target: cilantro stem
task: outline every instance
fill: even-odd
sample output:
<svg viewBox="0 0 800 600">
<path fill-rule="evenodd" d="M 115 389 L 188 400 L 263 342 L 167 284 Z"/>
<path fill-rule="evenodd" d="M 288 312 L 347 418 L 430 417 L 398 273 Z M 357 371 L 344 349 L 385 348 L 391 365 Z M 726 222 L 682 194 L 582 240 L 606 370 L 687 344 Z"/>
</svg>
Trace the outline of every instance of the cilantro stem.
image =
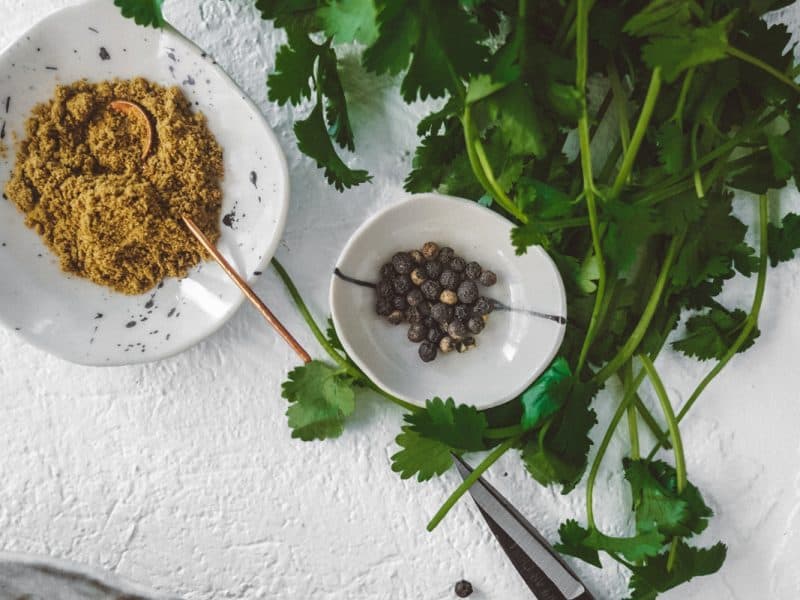
<svg viewBox="0 0 800 600">
<path fill-rule="evenodd" d="M 631 458 L 637 461 L 640 457 L 640 446 L 638 430 L 638 425 L 636 407 L 634 403 L 630 402 L 626 408 L 627 414 L 628 428 L 631 447 Z M 633 381 L 633 372 L 632 363 L 629 359 L 624 368 L 624 374 L 623 378 L 625 394 L 628 394 Z"/>
<path fill-rule="evenodd" d="M 628 406 L 632 404 L 634 394 L 644 378 L 645 373 L 642 369 L 631 382 L 615 412 L 604 434 L 592 463 L 587 480 L 586 489 L 586 503 L 587 519 L 589 526 L 593 529 L 597 530 L 593 509 L 593 497 L 595 482 L 604 456 L 607 450 L 614 433 L 623 415 L 626 413 Z"/>
<path fill-rule="evenodd" d="M 589 0 L 577 0 L 577 15 L 575 20 L 577 33 L 576 42 L 577 65 L 576 70 L 576 86 L 581 96 L 581 112 L 578 122 L 581 164 L 583 176 L 583 186 L 588 210 L 592 242 L 597 263 L 598 279 L 595 300 L 587 332 L 582 345 L 575 374 L 580 374 L 585 364 L 588 352 L 599 327 L 601 309 L 606 287 L 606 269 L 602 251 L 601 239 L 599 228 L 592 168 L 588 112 L 586 96 L 586 86 L 588 74 L 588 26 Z"/>
<path fill-rule="evenodd" d="M 759 221 L 760 243 L 759 249 L 760 253 L 756 288 L 750 312 L 746 318 L 745 323 L 738 337 L 711 371 L 705 376 L 692 393 L 677 415 L 677 420 L 681 421 L 693 406 L 705 389 L 735 355 L 748 338 L 757 324 L 765 290 L 768 262 L 768 202 L 767 197 L 762 195 L 759 199 Z M 657 443 L 651 451 L 648 458 L 652 458 L 662 444 Z"/>
<path fill-rule="evenodd" d="M 499 459 L 502 455 L 519 441 L 518 436 L 506 440 L 489 453 L 484 459 L 456 489 L 447 499 L 431 520 L 427 526 L 427 531 L 433 531 L 456 503 L 482 475 L 485 471 Z"/>
<path fill-rule="evenodd" d="M 492 194 L 502 207 L 516 218 L 524 223 L 528 220 L 526 215 L 521 211 L 507 195 L 497 181 L 487 157 L 481 141 L 476 137 L 473 141 L 474 145 L 475 154 L 492 191 Z"/>
<path fill-rule="evenodd" d="M 735 355 L 748 338 L 757 324 L 765 290 L 768 262 L 768 201 L 766 196 L 762 195 L 759 199 L 759 220 L 760 246 L 759 267 L 755 293 L 750 312 L 746 318 L 740 334 L 724 355 L 711 371 L 705 376 L 692 393 L 677 415 L 678 423 L 682 420 L 693 406 L 705 389 Z M 657 442 L 648 455 L 648 459 L 652 459 L 662 444 Z"/>
<path fill-rule="evenodd" d="M 640 355 L 639 357 L 659 400 L 667 422 L 674 453 L 676 467 L 677 489 L 678 495 L 683 492 L 687 483 L 685 460 L 680 432 L 677 420 L 662 381 L 651 360 L 645 355 Z M 667 572 L 672 572 L 676 558 L 679 537 L 675 536 L 672 541 L 666 565 Z"/>
<path fill-rule="evenodd" d="M 330 343 L 313 318 L 306 304 L 288 273 L 277 259 L 273 257 L 272 264 L 288 291 L 298 310 L 316 339 L 330 357 L 335 362 L 346 372 L 363 384 L 386 399 L 412 412 L 421 410 L 418 406 L 411 404 L 384 391 L 339 353 Z"/>
<path fill-rule="evenodd" d="M 611 190 L 611 197 L 617 197 L 628 179 L 633 168 L 634 163 L 642 142 L 644 138 L 659 95 L 661 83 L 661 67 L 656 67 L 652 73 L 648 89 L 637 124 L 633 133 L 628 151 L 624 153 L 622 165 Z"/>
<path fill-rule="evenodd" d="M 648 408 L 643 402 L 637 392 L 634 396 L 634 404 L 636 407 L 639 414 L 652 434 L 660 443 L 663 448 L 671 448 L 671 444 L 669 441 L 668 434 L 663 432 L 660 425 Z"/>
<path fill-rule="evenodd" d="M 298 310 L 316 339 L 329 356 L 340 366 L 349 371 L 351 367 L 347 360 L 332 346 L 314 320 L 294 283 L 285 269 L 277 259 L 273 257 L 272 264 L 288 291 Z"/>
<path fill-rule="evenodd" d="M 691 158 L 693 163 L 697 163 L 697 138 L 700 125 L 700 121 L 694 123 L 691 131 L 690 140 L 690 148 Z M 704 198 L 705 194 L 699 168 L 696 168 L 693 176 L 696 195 L 700 199 Z"/>
<path fill-rule="evenodd" d="M 768 73 L 778 80 L 793 88 L 796 92 L 800 93 L 800 86 L 794 81 L 786 75 L 760 59 L 732 46 L 728 46 L 727 53 L 732 56 L 750 64 Z"/>
<path fill-rule="evenodd" d="M 486 179 L 475 152 L 473 141 L 475 137 L 474 128 L 472 122 L 470 105 L 467 105 L 462 116 L 462 126 L 464 133 L 466 150 L 472 171 L 478 181 L 484 189 L 489 195 L 493 195 L 490 185 Z"/>
<path fill-rule="evenodd" d="M 468 105 L 464 111 L 462 118 L 462 126 L 464 130 L 466 148 L 471 167 L 475 176 L 484 188 L 498 203 L 503 209 L 523 223 L 527 223 L 528 217 L 507 195 L 497 181 L 479 138 L 475 133 L 471 118 L 471 111 Z"/>
<path fill-rule="evenodd" d="M 683 80 L 681 89 L 675 111 L 672 118 L 676 123 L 682 133 L 683 127 L 683 113 L 686 101 L 693 79 L 695 71 L 695 67 L 691 67 L 687 72 Z"/>
<path fill-rule="evenodd" d="M 644 370 L 647 374 L 656 393 L 666 420 L 671 442 L 672 442 L 676 466 L 677 488 L 678 494 L 682 493 L 686 486 L 687 481 L 684 452 L 678 422 L 667 394 L 662 381 L 651 360 L 646 354 L 640 354 L 638 357 L 642 364 Z"/>
<path fill-rule="evenodd" d="M 491 428 L 485 430 L 483 436 L 486 439 L 503 439 L 521 435 L 524 431 L 521 425 L 518 424 L 505 427 Z"/>
<path fill-rule="evenodd" d="M 624 363 L 631 358 L 641 342 L 660 303 L 662 294 L 667 282 L 668 276 L 678 251 L 685 237 L 685 229 L 681 234 L 674 236 L 669 245 L 666 256 L 653 289 L 640 319 L 629 338 L 618 352 L 604 367 L 593 376 L 592 380 L 599 385 L 619 370 Z"/>
</svg>

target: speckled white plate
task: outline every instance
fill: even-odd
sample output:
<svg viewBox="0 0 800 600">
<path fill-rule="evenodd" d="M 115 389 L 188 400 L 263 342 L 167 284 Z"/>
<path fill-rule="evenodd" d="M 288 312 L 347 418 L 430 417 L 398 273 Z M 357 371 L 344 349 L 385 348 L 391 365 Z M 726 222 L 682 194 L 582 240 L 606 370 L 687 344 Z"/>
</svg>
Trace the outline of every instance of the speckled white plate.
<svg viewBox="0 0 800 600">
<path fill-rule="evenodd" d="M 475 260 L 498 275 L 498 283 L 490 288 L 481 287 L 481 293 L 517 310 L 493 312 L 483 332 L 476 337 L 478 347 L 464 354 L 440 354 L 432 363 L 423 363 L 418 356 L 418 346 L 406 339 L 408 325 L 393 326 L 375 314 L 375 291 L 334 276 L 330 288 L 332 317 L 344 348 L 361 369 L 380 386 L 406 401 L 419 405 L 435 396 L 452 397 L 458 402 L 485 409 L 508 401 L 526 389 L 553 359 L 563 339 L 566 319 L 566 296 L 561 276 L 549 255 L 539 247 L 530 248 L 526 254 L 517 257 L 510 241 L 511 223 L 500 215 L 471 201 L 435 194 L 419 194 L 383 210 L 364 223 L 349 240 L 336 265 L 346 275 L 367 282 L 376 282 L 381 265 L 389 261 L 395 252 L 421 247 L 424 242 L 431 240 L 450 246 L 468 261 Z M 558 320 L 533 315 L 529 311 L 550 315 Z"/>
<path fill-rule="evenodd" d="M 0 556 L 0 599 L 54 600 L 178 600 L 174 597 L 163 595 L 144 586 L 127 581 L 103 570 L 62 560 L 23 554 L 2 552 Z"/>
<path fill-rule="evenodd" d="M 34 104 L 50 99 L 56 83 L 67 83 L 83 78 L 95 81 L 143 76 L 163 85 L 178 85 L 208 119 L 209 126 L 223 148 L 225 168 L 222 235 L 218 246 L 240 272 L 252 279 L 272 257 L 283 230 L 288 204 L 288 172 L 278 142 L 257 108 L 211 58 L 174 30 L 144 28 L 123 17 L 110 0 L 94 0 L 59 11 L 40 22 L 0 54 L 0 136 L 8 151 L 0 154 L 0 190 L 4 187 L 15 160 L 14 138 L 24 136 L 24 123 Z M 201 264 L 183 280 L 167 279 L 159 289 L 141 296 L 126 296 L 61 272 L 54 256 L 24 223 L 23 215 L 9 202 L 0 199 L 0 321 L 37 346 L 73 362 L 96 365 L 114 365 L 158 360 L 186 349 L 218 329 L 240 305 L 244 297 L 215 263 Z"/>
</svg>

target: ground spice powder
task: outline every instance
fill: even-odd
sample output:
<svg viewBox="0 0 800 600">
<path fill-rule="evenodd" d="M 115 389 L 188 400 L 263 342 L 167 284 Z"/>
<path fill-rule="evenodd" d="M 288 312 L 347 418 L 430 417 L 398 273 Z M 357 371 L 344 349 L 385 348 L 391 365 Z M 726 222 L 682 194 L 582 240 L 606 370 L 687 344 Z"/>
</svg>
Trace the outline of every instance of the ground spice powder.
<svg viewBox="0 0 800 600">
<path fill-rule="evenodd" d="M 182 215 L 190 216 L 213 242 L 219 238 L 219 220 L 222 196 L 220 185 L 223 175 L 222 150 L 213 137 L 202 114 L 193 112 L 189 102 L 178 88 L 166 88 L 140 78 L 128 81 L 118 80 L 94 84 L 84 81 L 57 87 L 53 100 L 35 107 L 26 125 L 26 139 L 20 143 L 15 168 L 4 193 L 26 216 L 26 224 L 35 230 L 58 257 L 63 270 L 126 294 L 142 294 L 168 276 L 182 277 L 204 257 L 204 251 L 181 222 Z M 143 156 L 148 123 L 131 114 L 111 110 L 108 105 L 116 99 L 137 103 L 149 116 L 155 132 L 152 150 Z"/>
</svg>

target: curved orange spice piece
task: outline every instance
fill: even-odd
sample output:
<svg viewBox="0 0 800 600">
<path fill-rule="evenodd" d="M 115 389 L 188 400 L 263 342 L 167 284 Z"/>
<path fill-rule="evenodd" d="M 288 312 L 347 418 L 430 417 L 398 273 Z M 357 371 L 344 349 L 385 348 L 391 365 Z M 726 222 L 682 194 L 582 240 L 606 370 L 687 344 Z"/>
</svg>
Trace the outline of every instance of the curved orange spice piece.
<svg viewBox="0 0 800 600">
<path fill-rule="evenodd" d="M 139 118 L 145 125 L 146 129 L 146 135 L 142 154 L 142 158 L 145 159 L 151 151 L 153 142 L 153 129 L 151 121 L 144 109 L 136 103 L 124 100 L 115 100 L 109 103 L 109 108 L 115 111 L 124 113 L 133 114 Z"/>
</svg>

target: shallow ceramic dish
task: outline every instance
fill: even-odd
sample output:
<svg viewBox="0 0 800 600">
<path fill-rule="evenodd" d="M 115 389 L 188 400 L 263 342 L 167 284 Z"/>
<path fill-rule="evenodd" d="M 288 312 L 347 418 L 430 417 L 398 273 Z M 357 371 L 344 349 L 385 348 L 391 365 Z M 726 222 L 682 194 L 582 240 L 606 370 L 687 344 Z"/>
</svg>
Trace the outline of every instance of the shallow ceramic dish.
<svg viewBox="0 0 800 600">
<path fill-rule="evenodd" d="M 86 78 L 92 81 L 143 76 L 163 85 L 177 85 L 207 118 L 210 128 L 223 148 L 225 168 L 220 249 L 239 272 L 251 278 L 270 261 L 283 230 L 288 204 L 288 176 L 285 161 L 275 137 L 258 110 L 210 57 L 169 27 L 161 31 L 137 26 L 133 20 L 125 19 L 110 0 L 93 0 L 55 13 L 36 25 L 0 54 L 0 127 L 6 152 L 0 152 L 0 190 L 4 187 L 15 161 L 14 137 L 24 137 L 24 124 L 33 105 L 51 98 L 55 85 Z M 34 232 L 25 227 L 23 217 L 9 201 L 0 201 L 0 321 L 37 346 L 73 362 L 96 365 L 113 365 L 157 360 L 188 348 L 219 328 L 240 305 L 244 297 L 215 263 L 201 264 L 183 280 L 167 279 L 160 288 L 142 296 L 126 296 L 61 272 L 56 260 Z"/>
<path fill-rule="evenodd" d="M 418 248 L 429 239 L 452 247 L 460 255 L 496 272 L 499 283 L 489 288 L 481 288 L 481 293 L 517 310 L 493 311 L 485 330 L 476 337 L 478 347 L 464 354 L 440 354 L 432 363 L 423 363 L 417 353 L 419 347 L 406 339 L 408 324 L 392 326 L 374 312 L 375 292 L 334 275 L 330 290 L 332 317 L 344 348 L 361 369 L 379 385 L 400 398 L 418 405 L 435 396 L 452 397 L 459 403 L 470 404 L 482 409 L 500 404 L 518 395 L 545 369 L 557 352 L 565 332 L 566 300 L 562 279 L 551 258 L 539 247 L 530 248 L 524 256 L 516 256 L 510 241 L 511 223 L 496 213 L 473 202 L 435 194 L 421 194 L 383 210 L 363 224 L 350 239 L 337 262 L 338 269 L 344 274 L 363 281 L 375 282 L 380 267 L 397 251 Z M 534 311 L 557 317 L 561 321 L 535 316 L 526 311 Z"/>
<path fill-rule="evenodd" d="M 13 553 L 0 553 L 0 598 L 9 599 L 53 600 L 177 600 L 176 598 L 158 593 L 144 586 L 127 581 L 106 571 L 58 559 Z"/>
</svg>

